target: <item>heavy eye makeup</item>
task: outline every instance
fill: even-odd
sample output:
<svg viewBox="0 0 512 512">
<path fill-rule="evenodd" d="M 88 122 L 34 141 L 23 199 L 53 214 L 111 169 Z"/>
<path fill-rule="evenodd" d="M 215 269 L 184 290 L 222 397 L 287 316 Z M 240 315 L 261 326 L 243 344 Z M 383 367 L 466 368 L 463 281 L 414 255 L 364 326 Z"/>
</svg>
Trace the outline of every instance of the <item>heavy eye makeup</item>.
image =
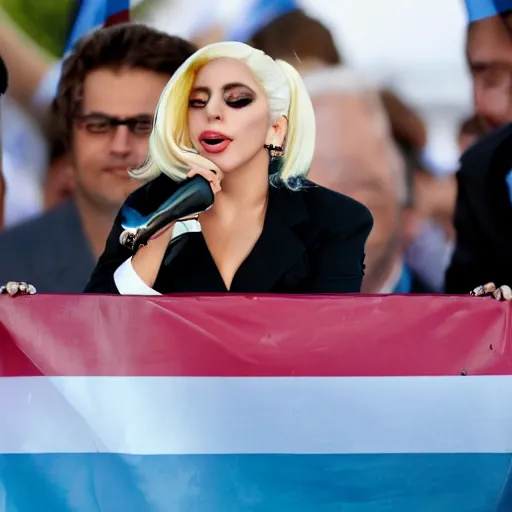
<svg viewBox="0 0 512 512">
<path fill-rule="evenodd" d="M 223 98 L 225 102 L 229 107 L 237 109 L 243 108 L 249 105 L 254 101 L 255 97 L 255 93 L 248 87 L 242 84 L 231 84 L 225 88 Z"/>
<path fill-rule="evenodd" d="M 238 93 L 231 93 L 223 98 L 228 106 L 237 109 L 243 108 L 251 104 L 255 100 L 252 94 L 248 92 L 242 92 Z"/>
<path fill-rule="evenodd" d="M 223 87 L 223 99 L 227 106 L 236 109 L 240 109 L 250 105 L 255 99 L 255 93 L 246 86 L 238 84 L 229 84 Z M 211 96 L 210 90 L 206 88 L 199 88 L 192 92 L 189 101 L 189 107 L 194 108 L 204 108 L 208 102 Z"/>
</svg>

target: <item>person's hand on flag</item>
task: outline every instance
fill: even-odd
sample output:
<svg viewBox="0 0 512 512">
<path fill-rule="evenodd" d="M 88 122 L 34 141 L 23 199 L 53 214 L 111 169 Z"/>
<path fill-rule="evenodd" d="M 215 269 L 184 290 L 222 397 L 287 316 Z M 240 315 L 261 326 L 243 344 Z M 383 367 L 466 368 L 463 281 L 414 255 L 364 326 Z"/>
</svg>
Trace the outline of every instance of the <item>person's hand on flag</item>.
<svg viewBox="0 0 512 512">
<path fill-rule="evenodd" d="M 505 300 L 507 301 L 512 300 L 512 290 L 510 286 L 504 285 L 497 287 L 495 283 L 490 282 L 479 286 L 469 293 L 473 296 L 489 296 L 497 300 Z"/>
<path fill-rule="evenodd" d="M 4 285 L 0 287 L 0 294 L 7 294 L 12 297 L 19 295 L 33 295 L 37 293 L 36 288 L 32 285 L 25 282 L 9 281 Z"/>
</svg>

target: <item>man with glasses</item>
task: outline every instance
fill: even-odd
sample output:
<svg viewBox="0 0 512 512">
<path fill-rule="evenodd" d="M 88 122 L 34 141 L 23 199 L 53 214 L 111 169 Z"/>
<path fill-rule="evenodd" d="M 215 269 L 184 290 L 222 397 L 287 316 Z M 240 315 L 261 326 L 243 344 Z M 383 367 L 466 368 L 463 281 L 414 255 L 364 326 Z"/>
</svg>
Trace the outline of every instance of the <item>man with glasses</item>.
<svg viewBox="0 0 512 512">
<path fill-rule="evenodd" d="M 173 73 L 196 49 L 193 45 L 177 37 L 173 37 L 140 24 L 121 24 L 99 30 L 81 40 L 64 62 L 58 91 L 54 103 L 54 127 L 66 145 L 72 171 L 73 200 L 64 202 L 41 217 L 7 231 L 0 236 L 0 285 L 9 281 L 29 282 L 41 293 L 79 293 L 83 291 L 98 257 L 102 252 L 116 214 L 124 201 L 141 183 L 130 178 L 127 171 L 141 164 L 146 158 L 153 117 L 160 94 Z"/>
</svg>

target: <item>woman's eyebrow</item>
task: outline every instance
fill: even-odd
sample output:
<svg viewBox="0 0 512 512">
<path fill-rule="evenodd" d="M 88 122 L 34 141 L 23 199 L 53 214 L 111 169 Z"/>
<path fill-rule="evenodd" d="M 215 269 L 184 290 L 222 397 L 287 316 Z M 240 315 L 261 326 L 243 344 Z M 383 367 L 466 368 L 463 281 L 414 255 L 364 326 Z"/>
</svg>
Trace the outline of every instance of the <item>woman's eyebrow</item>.
<svg viewBox="0 0 512 512">
<path fill-rule="evenodd" d="M 209 94 L 211 93 L 211 92 L 210 88 L 206 87 L 194 87 L 193 89 L 192 87 L 191 93 L 195 93 L 202 92 Z"/>
<path fill-rule="evenodd" d="M 233 82 L 224 85 L 223 88 L 224 91 L 228 91 L 233 89 L 236 88 L 242 88 L 240 87 L 247 89 L 253 93 L 254 94 L 256 93 L 247 85 L 243 83 L 239 82 Z"/>
<path fill-rule="evenodd" d="M 254 94 L 256 93 L 247 85 L 243 83 L 239 82 L 232 82 L 224 85 L 222 88 L 224 92 L 229 91 L 236 88 L 244 88 L 250 90 Z M 211 88 L 204 86 L 200 86 L 192 88 L 191 93 L 201 93 L 211 94 Z"/>
</svg>

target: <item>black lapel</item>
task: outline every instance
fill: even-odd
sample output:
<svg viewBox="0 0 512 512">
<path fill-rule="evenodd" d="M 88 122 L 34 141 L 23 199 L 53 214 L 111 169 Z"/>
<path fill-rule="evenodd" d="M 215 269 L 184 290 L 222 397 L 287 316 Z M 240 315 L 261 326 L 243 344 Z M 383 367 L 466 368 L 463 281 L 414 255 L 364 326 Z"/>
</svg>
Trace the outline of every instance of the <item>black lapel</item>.
<svg viewBox="0 0 512 512">
<path fill-rule="evenodd" d="M 292 228 L 307 220 L 309 215 L 301 192 L 290 191 L 283 186 L 276 186 L 270 185 L 269 202 L 263 232 L 249 256 L 242 264 L 234 278 L 230 291 L 241 293 L 268 293 L 276 282 L 302 257 L 305 251 L 305 246 Z"/>
<path fill-rule="evenodd" d="M 208 250 L 202 234 L 197 232 L 191 232 L 178 238 L 169 246 L 153 288 L 161 293 L 226 293 L 227 291 L 221 276 Z"/>
</svg>

